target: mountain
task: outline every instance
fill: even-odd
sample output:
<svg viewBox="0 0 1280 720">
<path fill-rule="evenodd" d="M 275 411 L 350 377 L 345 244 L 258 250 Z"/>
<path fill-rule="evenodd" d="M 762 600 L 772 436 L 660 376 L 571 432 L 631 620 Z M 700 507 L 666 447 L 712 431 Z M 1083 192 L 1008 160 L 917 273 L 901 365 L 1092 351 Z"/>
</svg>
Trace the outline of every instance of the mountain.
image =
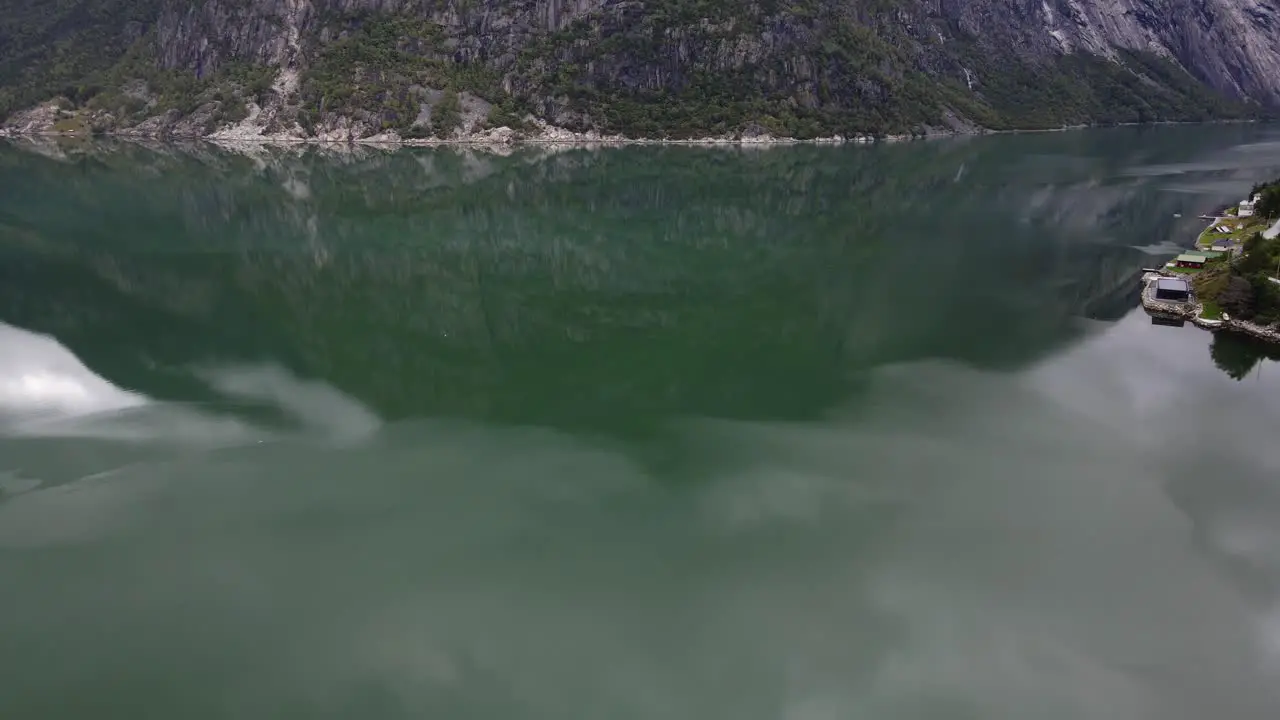
<svg viewBox="0 0 1280 720">
<path fill-rule="evenodd" d="M 146 135 L 292 136 L 349 139 L 392 132 L 401 137 L 455 137 L 504 126 L 519 132 L 548 132 L 548 125 L 577 132 L 670 137 L 774 134 L 804 137 L 1260 117 L 1274 113 L 1280 98 L 1280 0 L 0 0 L 0 112 L 11 131 L 126 131 Z"/>
</svg>

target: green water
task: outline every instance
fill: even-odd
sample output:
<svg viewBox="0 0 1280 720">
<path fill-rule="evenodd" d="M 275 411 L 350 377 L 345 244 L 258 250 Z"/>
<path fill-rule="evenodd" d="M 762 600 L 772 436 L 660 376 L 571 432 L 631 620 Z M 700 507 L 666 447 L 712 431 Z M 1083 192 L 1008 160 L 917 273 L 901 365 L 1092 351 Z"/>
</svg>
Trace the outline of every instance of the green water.
<svg viewBox="0 0 1280 720">
<path fill-rule="evenodd" d="M 0 150 L 0 718 L 575 718 L 821 720 L 856 718 L 1275 718 L 1280 711 L 1280 398 L 1275 352 L 1226 335 L 1156 325 L 1136 306 L 1139 269 L 1168 259 L 1200 230 L 1202 214 L 1280 172 L 1280 130 L 1246 125 L 1069 132 L 866 147 L 523 149 L 505 155 L 465 150 L 333 151 L 172 145 L 11 143 Z"/>
</svg>

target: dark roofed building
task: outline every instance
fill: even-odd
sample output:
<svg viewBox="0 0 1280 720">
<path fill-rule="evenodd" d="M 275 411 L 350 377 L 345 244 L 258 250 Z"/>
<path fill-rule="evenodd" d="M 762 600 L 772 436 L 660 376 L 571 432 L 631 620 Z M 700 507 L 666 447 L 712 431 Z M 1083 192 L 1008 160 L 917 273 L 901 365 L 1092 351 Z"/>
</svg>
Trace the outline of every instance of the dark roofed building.
<svg viewBox="0 0 1280 720">
<path fill-rule="evenodd" d="M 1170 278 L 1162 277 L 1155 280 L 1155 290 L 1154 297 L 1158 300 L 1185 301 L 1189 299 L 1190 293 L 1190 288 L 1187 281 L 1179 278 Z"/>
</svg>

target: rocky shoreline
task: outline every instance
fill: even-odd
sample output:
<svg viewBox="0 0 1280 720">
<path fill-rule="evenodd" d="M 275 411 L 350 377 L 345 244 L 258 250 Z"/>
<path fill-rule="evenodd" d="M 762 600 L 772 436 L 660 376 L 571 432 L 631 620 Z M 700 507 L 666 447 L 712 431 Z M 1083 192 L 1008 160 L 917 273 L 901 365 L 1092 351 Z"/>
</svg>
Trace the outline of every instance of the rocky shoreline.
<svg viewBox="0 0 1280 720">
<path fill-rule="evenodd" d="M 252 108 L 249 117 L 240 122 L 226 125 L 212 132 L 201 132 L 198 114 L 192 118 L 157 116 L 131 127 L 101 129 L 100 118 L 62 109 L 53 101 L 14 115 L 0 129 L 0 138 L 41 137 L 95 137 L 161 140 L 202 140 L 221 142 L 281 145 L 315 145 L 354 144 L 414 147 L 539 145 L 586 145 L 609 146 L 638 145 L 733 146 L 819 145 L 866 144 L 912 140 L 924 135 L 839 135 L 807 139 L 774 136 L 761 128 L 726 135 L 684 139 L 632 137 L 570 130 L 531 116 L 524 118 L 525 130 L 506 127 L 485 128 L 479 118 L 469 117 L 448 137 L 407 138 L 394 131 L 373 132 L 364 123 L 342 119 L 332 125 L 309 133 L 296 123 L 284 130 L 267 132 L 268 124 L 261 116 L 273 108 Z"/>
<path fill-rule="evenodd" d="M 93 134 L 52 131 L 18 131 L 0 127 L 0 138 L 58 138 L 97 137 L 108 138 L 186 141 L 196 140 L 220 143 L 283 145 L 360 145 L 418 147 L 545 145 L 610 146 L 652 145 L 659 146 L 765 146 L 870 144 L 882 142 L 897 142 L 918 139 L 912 136 L 889 136 L 877 138 L 862 136 L 848 138 L 841 136 L 806 139 L 766 135 L 733 137 L 710 137 L 683 139 L 651 138 L 636 138 L 621 136 L 601 136 L 594 133 L 580 133 L 564 130 L 560 132 L 530 135 L 516 132 L 505 126 L 467 136 L 443 139 L 403 138 L 394 133 L 385 133 L 364 137 L 302 137 L 291 135 L 260 135 L 240 136 L 219 134 L 197 135 L 155 134 L 124 131 Z"/>
<path fill-rule="evenodd" d="M 240 145 L 360 145 L 418 147 L 468 146 L 487 149 L 521 145 L 565 146 L 622 146 L 629 145 L 766 147 L 770 146 L 868 144 L 968 135 L 1040 133 L 1085 129 L 1093 125 L 1072 125 L 1052 128 L 996 130 L 970 125 L 953 125 L 946 128 L 927 128 L 921 132 L 880 135 L 865 133 L 808 138 L 772 135 L 765 126 L 755 125 L 731 133 L 693 138 L 639 137 L 603 133 L 595 130 L 576 131 L 528 114 L 520 122 L 523 127 L 489 126 L 491 104 L 469 93 L 460 93 L 462 110 L 459 125 L 445 137 L 406 137 L 394 130 L 379 130 L 365 121 L 344 116 L 332 116 L 322 124 L 305 130 L 286 109 L 285 100 L 296 95 L 296 79 L 283 70 L 273 85 L 276 94 L 262 106 L 250 102 L 244 119 L 215 126 L 219 108 L 217 103 L 208 103 L 185 115 L 173 110 L 128 125 L 107 112 L 64 108 L 62 99 L 50 100 L 10 116 L 0 126 L 0 138 L 96 137 L 172 141 L 202 140 Z M 1173 122 L 1158 122 L 1150 124 L 1185 124 Z"/>
</svg>

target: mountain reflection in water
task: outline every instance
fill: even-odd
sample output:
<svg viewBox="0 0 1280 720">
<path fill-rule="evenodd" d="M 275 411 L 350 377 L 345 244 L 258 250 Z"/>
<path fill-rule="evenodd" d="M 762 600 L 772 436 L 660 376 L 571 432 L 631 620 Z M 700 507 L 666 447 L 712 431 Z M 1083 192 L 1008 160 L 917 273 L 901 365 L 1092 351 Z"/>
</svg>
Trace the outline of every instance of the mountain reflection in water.
<svg viewBox="0 0 1280 720">
<path fill-rule="evenodd" d="M 1273 719 L 1280 710 L 1280 457 L 1274 353 L 1229 336 L 1154 324 L 1137 307 L 1137 273 L 1197 230 L 1195 215 L 1251 186 L 1261 165 L 1224 162 L 1269 136 L 1266 127 L 1219 126 L 1079 132 L 853 148 L 518 150 L 504 156 L 462 150 L 390 151 L 52 144 L 0 147 L 0 678 L 0 718 L 571 718 L 822 720 L 841 718 Z"/>
<path fill-rule="evenodd" d="M 871 148 L 795 148 L 753 152 L 719 149 L 521 150 L 507 158 L 469 151 L 361 151 L 348 155 L 263 149 L 250 159 L 205 147 L 155 152 L 136 146 L 95 146 L 59 162 L 13 151 L 6 155 L 2 303 L 8 321 L 58 337 L 94 367 L 128 387 L 207 399 L 177 371 L 162 381 L 152 366 L 179 368 L 211 359 L 280 362 L 303 377 L 322 377 L 389 417 L 446 415 L 577 426 L 686 414 L 741 417 L 814 418 L 859 383 L 857 368 L 933 356 L 998 367 L 1026 362 L 1079 336 L 1078 316 L 1114 321 L 1132 307 L 1137 269 L 1151 260 L 1143 250 L 1179 230 L 1173 212 L 1199 207 L 1200 197 L 1161 192 L 1159 179 L 1124 177 L 1129 165 L 1168 159 L 1127 137 L 1099 135 L 1097 139 L 1014 138 Z"/>
</svg>

